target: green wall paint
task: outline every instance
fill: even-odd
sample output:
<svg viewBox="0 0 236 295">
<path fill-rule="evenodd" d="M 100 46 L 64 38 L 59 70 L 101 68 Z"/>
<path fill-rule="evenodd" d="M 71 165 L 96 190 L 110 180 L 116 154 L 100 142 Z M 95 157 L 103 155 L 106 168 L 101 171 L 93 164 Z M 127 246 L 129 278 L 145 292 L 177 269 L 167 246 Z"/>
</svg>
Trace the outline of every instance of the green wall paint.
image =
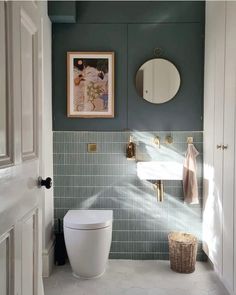
<svg viewBox="0 0 236 295">
<path fill-rule="evenodd" d="M 76 21 L 76 1 L 59 1 L 49 0 L 48 3 L 48 14 L 52 22 L 57 23 L 75 23 Z"/>
<path fill-rule="evenodd" d="M 202 130 L 203 99 L 204 29 L 204 2 L 137 2 L 77 2 L 77 24 L 53 24 L 53 130 L 82 130 L 105 131 L 117 131 L 126 129 L 149 130 Z M 83 119 L 67 118 L 66 113 L 66 51 L 115 51 L 115 119 Z M 153 57 L 153 50 L 156 46 L 163 49 L 162 56 L 174 62 L 179 68 L 182 80 L 181 88 L 176 97 L 171 101 L 162 105 L 153 105 L 141 99 L 136 93 L 134 86 L 134 79 L 136 71 L 141 64 L 146 60 Z"/>
</svg>

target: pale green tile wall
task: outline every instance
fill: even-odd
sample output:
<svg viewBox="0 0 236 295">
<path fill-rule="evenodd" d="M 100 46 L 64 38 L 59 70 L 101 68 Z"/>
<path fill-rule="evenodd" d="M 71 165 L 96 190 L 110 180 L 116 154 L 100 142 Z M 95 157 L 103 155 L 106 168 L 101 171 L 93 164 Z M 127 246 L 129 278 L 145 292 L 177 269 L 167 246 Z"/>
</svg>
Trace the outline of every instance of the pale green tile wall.
<svg viewBox="0 0 236 295">
<path fill-rule="evenodd" d="M 156 196 L 152 182 L 139 180 L 136 174 L 136 161 L 126 161 L 125 148 L 131 133 L 137 145 L 137 155 L 139 159 L 154 160 L 162 159 L 182 161 L 187 147 L 186 140 L 188 136 L 193 136 L 196 147 L 200 153 L 197 160 L 198 166 L 198 181 L 200 198 L 202 194 L 202 146 L 203 136 L 202 132 L 153 132 L 54 132 L 54 193 L 55 215 L 55 225 L 58 218 L 62 218 L 69 209 L 91 208 L 112 209 L 114 214 L 113 234 L 110 258 L 145 259 L 168 259 L 168 249 L 167 236 L 170 231 L 177 230 L 191 232 L 201 238 L 201 231 L 202 197 L 200 205 L 186 205 L 183 201 L 182 181 L 164 181 L 165 194 L 163 203 L 157 203 Z M 97 153 L 93 154 L 87 153 L 87 143 L 97 143 Z M 161 151 L 152 145 L 153 136 L 159 136 L 161 140 Z M 166 135 L 171 135 L 174 140 L 173 145 L 165 145 L 164 140 Z M 204 257 L 199 244 L 198 259 L 203 259 Z"/>
</svg>

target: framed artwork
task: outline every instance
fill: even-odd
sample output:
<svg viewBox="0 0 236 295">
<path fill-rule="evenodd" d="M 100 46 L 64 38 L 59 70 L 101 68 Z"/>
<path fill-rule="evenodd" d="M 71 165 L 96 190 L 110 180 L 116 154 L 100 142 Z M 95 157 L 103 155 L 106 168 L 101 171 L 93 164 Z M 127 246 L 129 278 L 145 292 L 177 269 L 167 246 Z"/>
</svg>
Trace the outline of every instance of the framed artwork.
<svg viewBox="0 0 236 295">
<path fill-rule="evenodd" d="M 97 118 L 114 118 L 114 52 L 68 52 L 67 55 L 67 116 L 70 117 Z"/>
</svg>

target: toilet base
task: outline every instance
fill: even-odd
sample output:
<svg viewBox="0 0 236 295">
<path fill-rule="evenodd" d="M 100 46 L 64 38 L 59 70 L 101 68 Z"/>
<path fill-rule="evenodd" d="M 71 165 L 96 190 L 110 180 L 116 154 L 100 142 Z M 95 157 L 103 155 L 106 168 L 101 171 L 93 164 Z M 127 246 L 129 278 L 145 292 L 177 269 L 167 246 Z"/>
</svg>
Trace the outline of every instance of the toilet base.
<svg viewBox="0 0 236 295">
<path fill-rule="evenodd" d="M 77 275 L 73 272 L 72 273 L 73 276 L 78 279 L 88 280 L 92 279 L 96 279 L 102 277 L 105 272 L 105 269 L 101 274 L 94 276 L 89 277 L 85 277 Z"/>
<path fill-rule="evenodd" d="M 69 228 L 64 227 L 65 240 L 68 256 L 74 276 L 84 279 L 96 278 L 100 276 L 104 273 L 108 259 L 111 244 L 112 232 L 112 226 L 108 226 L 108 227 L 91 230 L 77 230 Z"/>
</svg>

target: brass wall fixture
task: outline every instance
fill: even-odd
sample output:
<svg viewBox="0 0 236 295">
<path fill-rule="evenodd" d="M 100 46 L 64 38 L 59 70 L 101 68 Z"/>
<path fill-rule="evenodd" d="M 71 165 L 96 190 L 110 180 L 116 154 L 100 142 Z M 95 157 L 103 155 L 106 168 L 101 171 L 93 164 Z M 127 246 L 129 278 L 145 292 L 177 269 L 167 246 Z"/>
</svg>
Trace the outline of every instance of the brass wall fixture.
<svg viewBox="0 0 236 295">
<path fill-rule="evenodd" d="M 153 142 L 159 149 L 160 147 L 160 137 L 159 136 L 155 136 L 153 140 Z"/>
<path fill-rule="evenodd" d="M 187 137 L 187 144 L 193 144 L 193 137 Z"/>
<path fill-rule="evenodd" d="M 157 202 L 163 202 L 164 198 L 164 188 L 163 181 L 161 180 L 157 180 L 154 185 L 155 185 L 155 187 L 157 194 Z"/>
<path fill-rule="evenodd" d="M 97 144 L 95 143 L 88 143 L 87 146 L 87 152 L 89 153 L 93 153 L 97 152 Z"/>
<path fill-rule="evenodd" d="M 173 137 L 170 135 L 166 135 L 164 142 L 166 144 L 171 144 L 175 141 L 173 141 Z M 158 146 L 159 149 L 160 147 L 160 145 L 161 141 L 159 136 L 155 136 L 153 139 L 153 143 Z M 186 139 L 187 144 L 193 144 L 193 137 L 187 137 L 187 141 Z M 228 146 L 227 145 L 225 146 L 221 145 L 217 145 L 217 149 L 227 149 Z"/>
<path fill-rule="evenodd" d="M 129 142 L 126 147 L 126 158 L 129 160 L 135 160 L 136 150 L 136 146 L 134 142 L 133 141 L 132 136 L 130 136 Z"/>
<path fill-rule="evenodd" d="M 168 144 L 172 144 L 173 143 L 173 139 L 171 135 L 167 135 L 165 138 L 165 143 Z"/>
</svg>

